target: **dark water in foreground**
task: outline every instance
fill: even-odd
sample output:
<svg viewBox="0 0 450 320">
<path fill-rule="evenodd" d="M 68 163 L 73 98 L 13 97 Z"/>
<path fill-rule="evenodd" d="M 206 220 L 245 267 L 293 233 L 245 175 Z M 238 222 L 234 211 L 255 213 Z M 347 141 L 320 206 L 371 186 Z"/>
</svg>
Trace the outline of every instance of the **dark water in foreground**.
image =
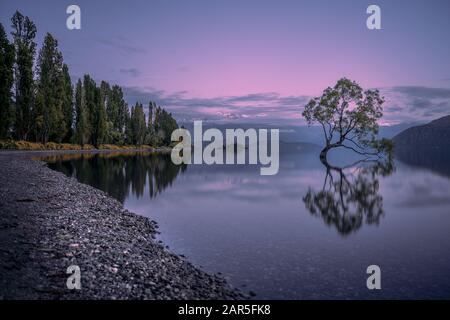
<svg viewBox="0 0 450 320">
<path fill-rule="evenodd" d="M 234 286 L 255 292 L 258 298 L 292 299 L 309 298 L 450 298 L 450 174 L 450 161 L 434 166 L 428 163 L 408 158 L 383 166 L 368 164 L 355 165 L 343 170 L 327 169 L 319 162 L 316 149 L 305 152 L 289 152 L 280 155 L 281 166 L 277 176 L 259 176 L 259 166 L 219 166 L 193 165 L 181 167 L 172 164 L 169 156 L 143 154 L 137 155 L 70 155 L 47 158 L 50 167 L 105 191 L 122 202 L 127 209 L 156 220 L 160 224 L 161 238 L 174 252 L 185 255 L 190 261 L 210 272 L 220 273 Z M 381 267 L 381 290 L 368 290 L 366 286 L 366 268 L 373 263 Z M 336 156 L 335 163 L 344 163 L 346 159 Z"/>
</svg>

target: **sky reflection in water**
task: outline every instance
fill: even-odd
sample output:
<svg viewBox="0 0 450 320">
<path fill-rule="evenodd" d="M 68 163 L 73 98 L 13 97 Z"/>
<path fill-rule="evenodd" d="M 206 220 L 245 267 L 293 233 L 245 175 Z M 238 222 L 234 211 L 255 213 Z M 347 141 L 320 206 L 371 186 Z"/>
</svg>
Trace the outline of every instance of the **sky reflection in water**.
<svg viewBox="0 0 450 320">
<path fill-rule="evenodd" d="M 129 156 L 87 156 L 64 159 L 56 157 L 49 159 L 50 167 L 76 177 L 80 181 L 104 190 L 124 203 L 127 209 L 156 220 L 160 226 L 160 238 L 176 253 L 183 254 L 192 262 L 211 272 L 219 272 L 235 286 L 256 292 L 256 298 L 438 298 L 450 298 L 450 231 L 450 180 L 446 168 L 424 165 L 407 158 L 395 162 L 389 170 L 365 166 L 352 167 L 342 172 L 327 169 L 320 163 L 316 149 L 306 152 L 283 152 L 280 157 L 280 172 L 274 176 L 259 176 L 259 166 L 218 166 L 194 165 L 179 167 L 172 165 L 170 157 L 144 154 Z M 380 265 L 382 273 L 382 291 L 369 291 L 366 287 L 366 267 L 372 264 Z M 331 160 L 339 165 L 350 160 L 336 154 Z"/>
</svg>

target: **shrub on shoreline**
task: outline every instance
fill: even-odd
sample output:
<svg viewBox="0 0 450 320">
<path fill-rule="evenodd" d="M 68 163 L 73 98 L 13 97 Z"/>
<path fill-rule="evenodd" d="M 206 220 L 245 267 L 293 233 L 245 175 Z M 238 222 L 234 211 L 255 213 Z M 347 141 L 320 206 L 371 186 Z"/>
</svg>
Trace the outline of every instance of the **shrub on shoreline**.
<svg viewBox="0 0 450 320">
<path fill-rule="evenodd" d="M 77 144 L 61 143 L 49 142 L 45 144 L 39 143 L 20 140 L 19 141 L 13 140 L 0 140 L 0 149 L 7 150 L 28 150 L 32 151 L 43 150 L 121 150 L 144 149 L 149 149 L 153 147 L 146 145 L 139 146 L 127 145 L 122 146 L 120 145 L 104 144 L 96 148 L 92 145 L 88 144 L 82 145 Z"/>
</svg>

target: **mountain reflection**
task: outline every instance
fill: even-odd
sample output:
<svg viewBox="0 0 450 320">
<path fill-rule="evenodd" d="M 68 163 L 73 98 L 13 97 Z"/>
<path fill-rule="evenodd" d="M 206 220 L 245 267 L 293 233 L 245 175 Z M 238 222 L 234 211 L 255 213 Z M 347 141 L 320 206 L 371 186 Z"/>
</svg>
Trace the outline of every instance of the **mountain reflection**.
<svg viewBox="0 0 450 320">
<path fill-rule="evenodd" d="M 111 196 L 123 203 L 128 196 L 130 191 L 138 198 L 143 196 L 146 184 L 148 185 L 148 190 L 150 198 L 154 198 L 165 189 L 170 186 L 180 172 L 185 171 L 187 167 L 174 165 L 171 160 L 169 154 L 154 154 L 146 152 L 127 152 L 125 153 L 73 154 L 69 154 L 46 157 L 40 159 L 47 162 L 50 168 L 62 172 L 68 176 L 74 177 L 79 181 L 104 191 Z"/>
<path fill-rule="evenodd" d="M 388 176 L 393 172 L 394 168 L 393 161 L 391 159 L 383 161 L 360 161 L 350 166 L 344 167 L 336 167 L 323 162 L 326 172 L 322 190 L 316 191 L 310 187 L 303 200 L 308 211 L 314 216 L 321 217 L 326 225 L 334 227 L 341 235 L 345 236 L 357 231 L 365 224 L 372 225 L 379 225 L 380 218 L 384 216 L 383 203 L 383 199 L 379 191 L 379 176 Z"/>
<path fill-rule="evenodd" d="M 442 176 L 450 177 L 450 150 L 445 148 L 421 147 L 403 147 L 395 148 L 395 156 L 402 162 L 415 167 L 425 168 L 437 173 Z"/>
</svg>

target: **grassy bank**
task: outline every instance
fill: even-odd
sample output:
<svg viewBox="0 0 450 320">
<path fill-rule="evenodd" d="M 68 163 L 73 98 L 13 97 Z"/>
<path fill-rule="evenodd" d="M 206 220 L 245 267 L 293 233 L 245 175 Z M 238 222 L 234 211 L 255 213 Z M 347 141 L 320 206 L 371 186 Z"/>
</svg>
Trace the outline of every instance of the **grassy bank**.
<svg viewBox="0 0 450 320">
<path fill-rule="evenodd" d="M 96 147 L 92 145 L 87 144 L 83 145 L 63 143 L 59 143 L 49 142 L 45 144 L 41 143 L 31 142 L 27 141 L 5 140 L 0 140 L 0 149 L 9 150 L 70 150 L 124 150 L 147 149 L 151 149 L 152 147 L 148 145 L 135 146 L 133 145 L 119 145 L 103 144 Z"/>
</svg>

